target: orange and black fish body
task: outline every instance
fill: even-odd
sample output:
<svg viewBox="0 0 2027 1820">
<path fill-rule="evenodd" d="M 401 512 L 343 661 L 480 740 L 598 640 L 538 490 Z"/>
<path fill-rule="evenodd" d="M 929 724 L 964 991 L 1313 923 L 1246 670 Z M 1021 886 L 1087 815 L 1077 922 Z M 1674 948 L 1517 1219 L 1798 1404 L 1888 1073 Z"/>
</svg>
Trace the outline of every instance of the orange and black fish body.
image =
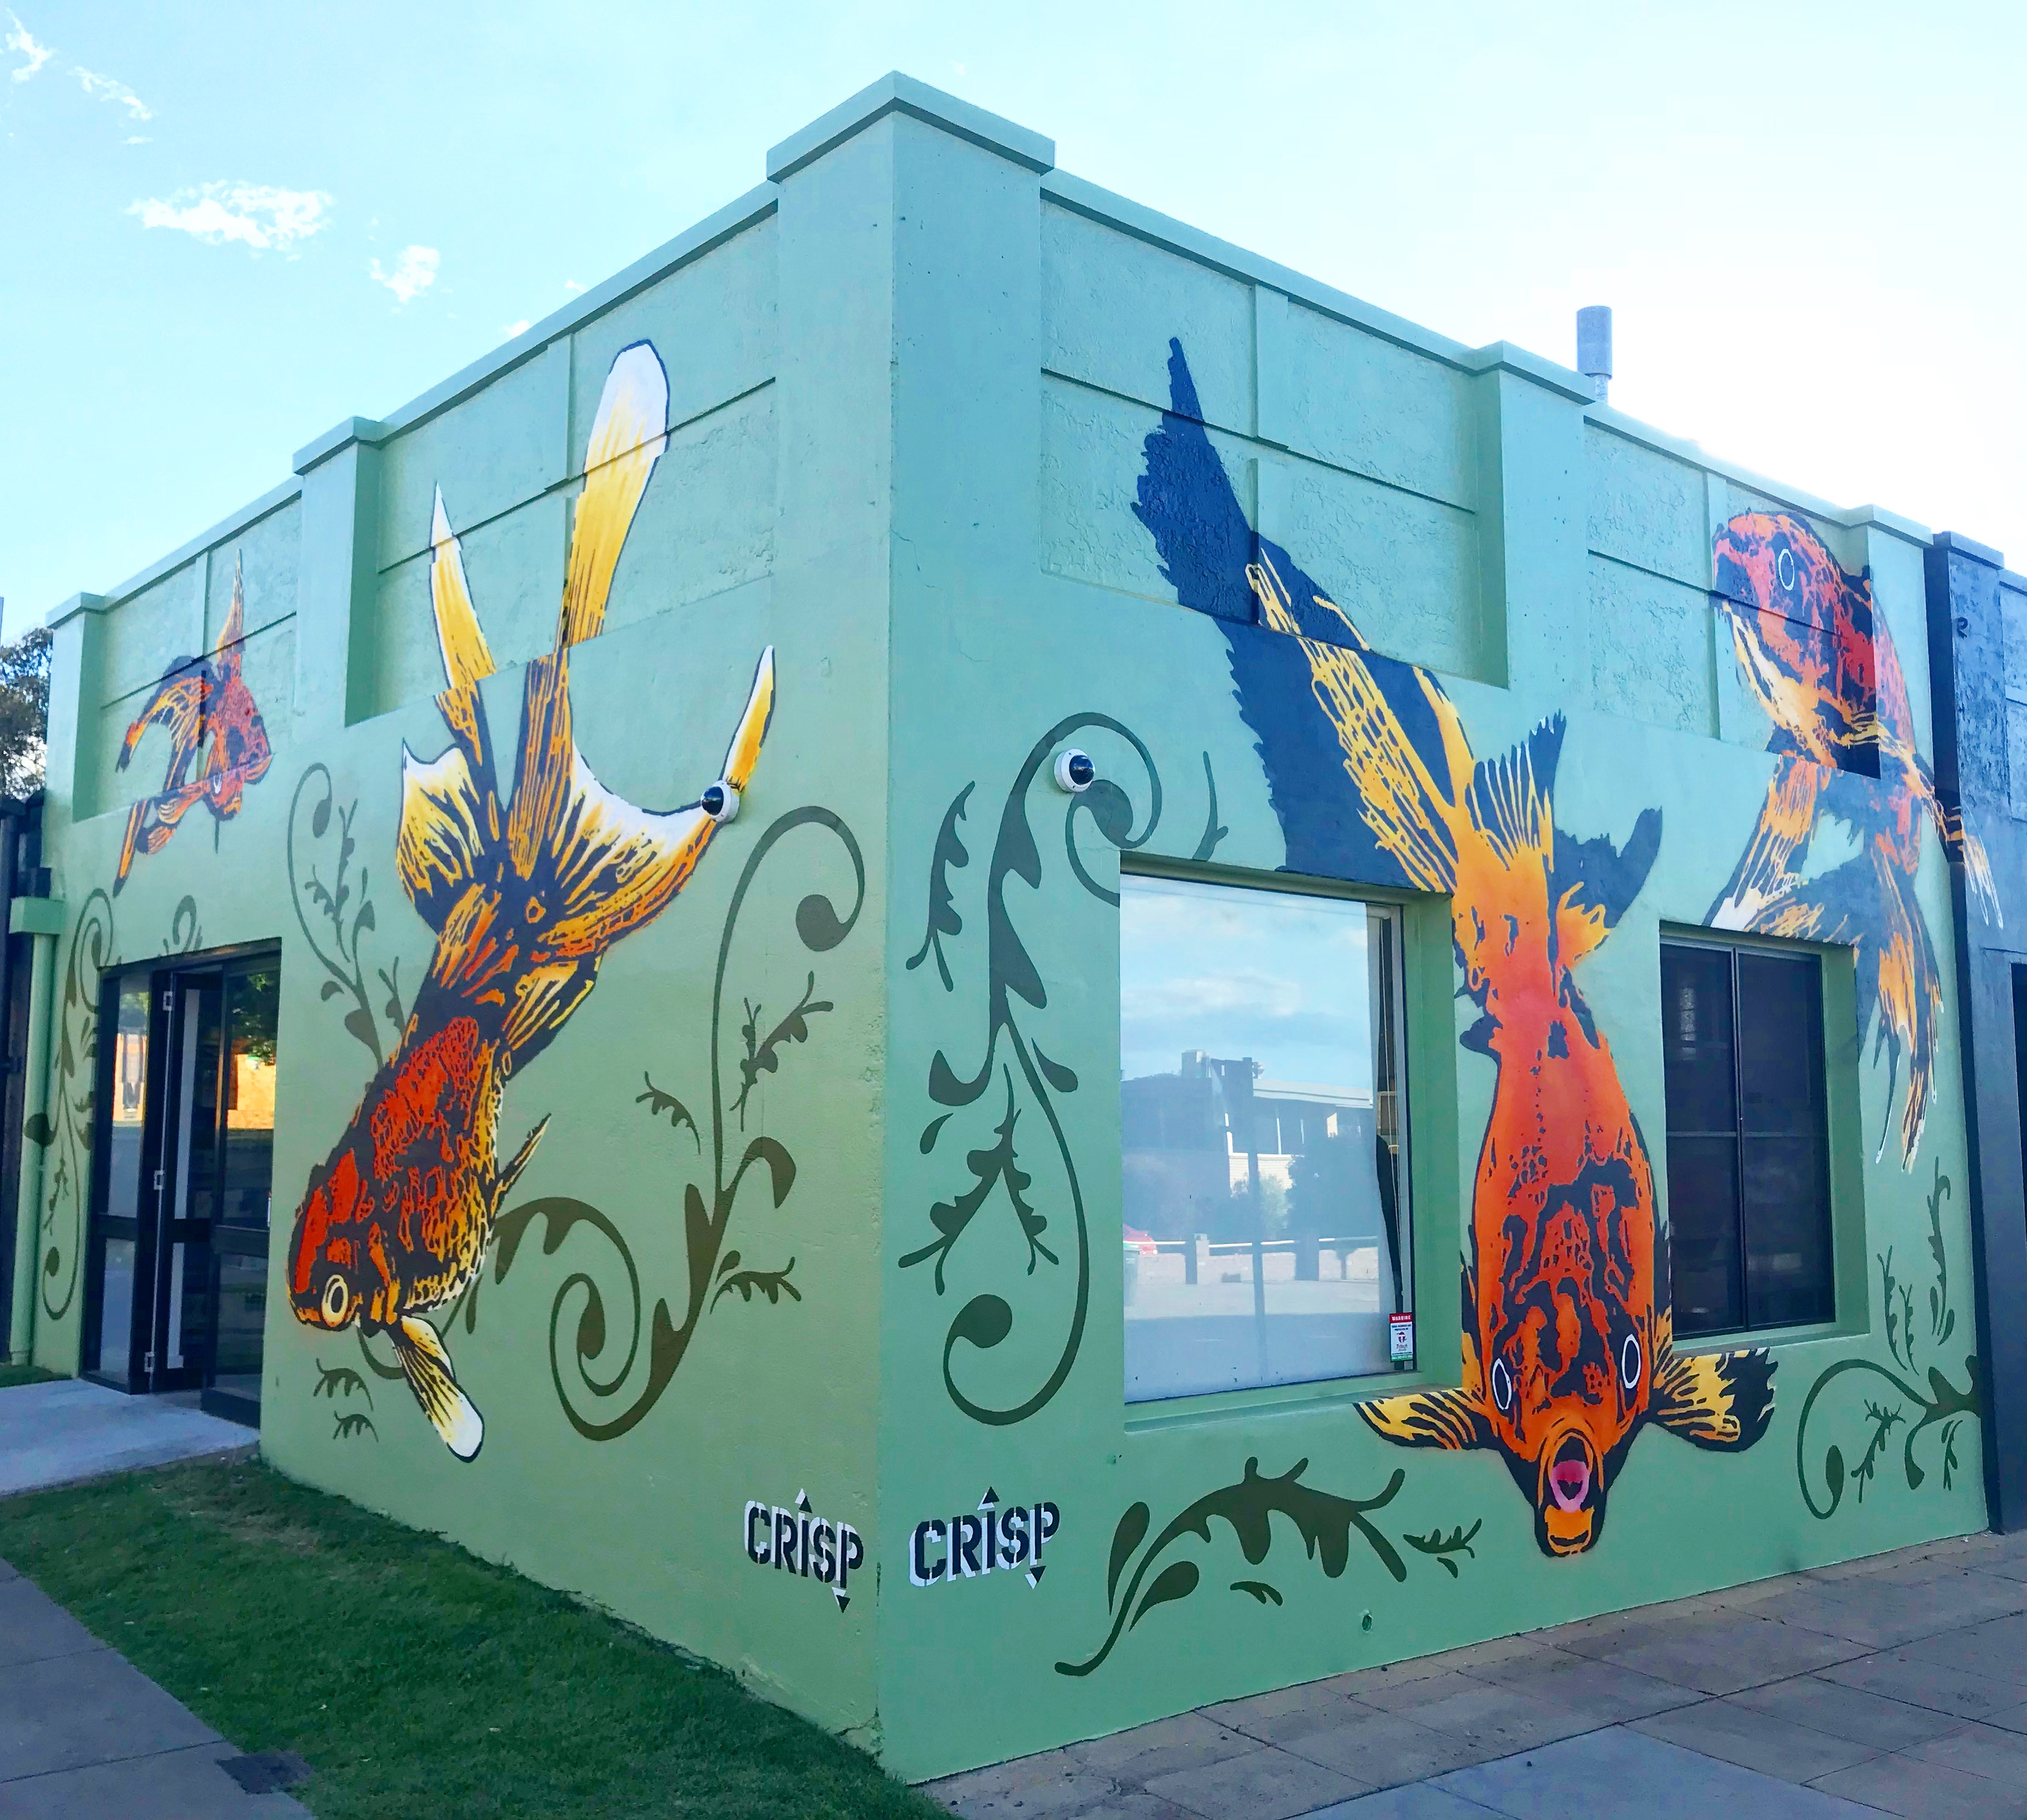
<svg viewBox="0 0 2027 1820">
<path fill-rule="evenodd" d="M 237 815 L 243 806 L 245 790 L 264 777 L 271 762 L 271 750 L 259 709 L 242 678 L 243 575 L 236 566 L 231 605 L 216 648 L 207 657 L 179 660 L 170 666 L 148 702 L 126 731 L 116 766 L 126 770 L 147 729 L 157 725 L 167 729 L 171 748 L 163 786 L 158 792 L 135 803 L 130 811 L 113 887 L 115 895 L 123 888 L 137 854 L 153 854 L 165 845 L 186 813 L 202 803 L 218 825 Z M 195 778 L 190 774 L 201 748 L 205 756 Z"/>
<path fill-rule="evenodd" d="M 1464 991 L 1483 1014 L 1462 1040 L 1491 1058 L 1498 1072 L 1471 1194 L 1470 1257 L 1463 1275 L 1463 1367 L 1459 1385 L 1361 1402 L 1360 1415 L 1382 1437 L 1403 1445 L 1496 1452 L 1533 1510 L 1538 1545 L 1551 1555 L 1581 1554 L 1601 1536 L 1609 1491 L 1640 1429 L 1656 1423 L 1699 1447 L 1733 1452 L 1756 1444 L 1771 1419 L 1773 1365 L 1764 1350 L 1687 1357 L 1674 1353 L 1665 1270 L 1657 1270 L 1654 1171 L 1604 1037 L 1586 1003 L 1575 970 L 1604 940 L 1641 887 L 1660 848 L 1660 815 L 1643 812 L 1623 850 L 1605 838 L 1577 841 L 1554 826 L 1552 799 L 1564 725 L 1553 718 L 1499 759 L 1477 760 L 1456 707 L 1433 674 L 1375 654 L 1347 615 L 1246 520 L 1207 434 L 1180 347 L 1172 343 L 1172 408 L 1148 441 L 1137 509 L 1182 600 L 1224 621 L 1239 704 L 1257 739 L 1290 870 L 1372 880 L 1447 896 Z"/>
<path fill-rule="evenodd" d="M 1885 1053 L 1896 1077 L 1904 1053 L 1909 1075 L 1898 1130 L 1903 1164 L 1912 1166 L 1932 1092 L 1934 1039 L 1943 1006 L 1940 969 L 1912 889 L 1928 823 L 1965 865 L 1972 891 L 1995 920 L 1999 911 L 1985 850 L 1939 798 L 1931 769 L 1918 752 L 1907 684 L 1888 626 L 1877 611 L 1869 572 L 1845 572 L 1813 531 L 1792 515 L 1753 513 L 1733 518 L 1715 540 L 1713 598 L 1731 633 L 1741 677 L 1773 725 L 1767 748 L 1779 755 L 1767 796 L 1744 853 L 1706 919 L 1713 926 L 1855 947 L 1860 1033 L 1877 1021 L 1874 1054 Z M 1859 846 L 1856 855 L 1814 878 L 1804 877 L 1810 845 L 1826 814 L 1844 824 Z"/>
<path fill-rule="evenodd" d="M 449 686 L 437 699 L 452 742 L 434 761 L 406 755 L 397 861 L 405 890 L 438 941 L 395 1054 L 373 1078 L 345 1134 L 310 1179 L 290 1241 L 289 1289 L 293 1312 L 306 1326 L 386 1335 L 422 1408 L 453 1453 L 468 1460 L 482 1444 L 484 1427 L 428 1315 L 452 1305 L 478 1276 L 501 1205 L 529 1161 L 545 1126 L 538 1124 L 503 1166 L 498 1155 L 505 1086 L 545 1050 L 592 989 L 611 945 L 656 917 L 688 881 L 718 825 L 735 814 L 771 719 L 774 688 L 773 649 L 764 652 L 716 787 L 698 801 L 665 814 L 641 810 L 604 790 L 576 749 L 569 690 L 570 647 L 601 629 L 611 578 L 634 512 L 666 439 L 666 379 L 651 346 L 641 342 L 616 357 L 593 430 L 555 648 L 526 666 L 513 793 L 503 799 L 480 685 L 495 668 L 468 594 L 459 545 L 438 495 L 433 530 L 432 599 Z"/>
</svg>

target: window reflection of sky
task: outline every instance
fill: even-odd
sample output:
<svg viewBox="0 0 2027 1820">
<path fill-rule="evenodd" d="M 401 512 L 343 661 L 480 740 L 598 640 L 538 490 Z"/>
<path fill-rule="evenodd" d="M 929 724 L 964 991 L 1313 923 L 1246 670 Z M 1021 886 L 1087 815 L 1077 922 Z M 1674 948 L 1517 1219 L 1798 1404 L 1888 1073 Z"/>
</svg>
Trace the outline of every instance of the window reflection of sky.
<svg viewBox="0 0 2027 1820">
<path fill-rule="evenodd" d="M 1253 1057 L 1268 1080 L 1327 1086 L 1370 1098 L 1372 1088 L 1365 907 L 1351 901 L 1130 876 L 1122 880 L 1121 914 L 1121 1078 L 1177 1072 L 1183 1051 L 1200 1049 L 1217 1058 Z"/>
</svg>

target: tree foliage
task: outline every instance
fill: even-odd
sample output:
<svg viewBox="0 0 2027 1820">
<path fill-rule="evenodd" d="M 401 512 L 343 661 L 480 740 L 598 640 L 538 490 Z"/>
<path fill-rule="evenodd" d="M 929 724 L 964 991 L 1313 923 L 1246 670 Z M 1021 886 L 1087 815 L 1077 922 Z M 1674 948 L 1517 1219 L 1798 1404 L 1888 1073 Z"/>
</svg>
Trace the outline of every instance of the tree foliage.
<svg viewBox="0 0 2027 1820">
<path fill-rule="evenodd" d="M 38 628 L 0 648 L 0 795 L 20 799 L 42 787 L 49 681 L 50 637 L 46 629 Z"/>
</svg>

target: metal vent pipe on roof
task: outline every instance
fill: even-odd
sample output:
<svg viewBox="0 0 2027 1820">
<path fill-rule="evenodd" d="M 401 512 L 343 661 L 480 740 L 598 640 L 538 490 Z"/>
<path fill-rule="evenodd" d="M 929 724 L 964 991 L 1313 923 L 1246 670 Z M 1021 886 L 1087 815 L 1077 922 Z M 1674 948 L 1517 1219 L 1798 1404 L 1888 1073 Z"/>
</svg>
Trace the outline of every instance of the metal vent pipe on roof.
<svg viewBox="0 0 2027 1820">
<path fill-rule="evenodd" d="M 1591 382 L 1595 398 L 1601 402 L 1606 401 L 1613 372 L 1612 337 L 1612 313 L 1609 306 L 1587 306 L 1576 312 L 1577 369 Z"/>
</svg>

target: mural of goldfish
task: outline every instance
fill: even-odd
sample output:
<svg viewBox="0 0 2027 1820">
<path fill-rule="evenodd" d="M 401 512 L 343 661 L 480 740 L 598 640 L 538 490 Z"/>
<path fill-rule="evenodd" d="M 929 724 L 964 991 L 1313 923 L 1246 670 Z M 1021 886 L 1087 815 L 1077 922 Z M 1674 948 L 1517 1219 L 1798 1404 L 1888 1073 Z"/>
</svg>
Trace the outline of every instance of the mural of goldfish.
<svg viewBox="0 0 2027 1820">
<path fill-rule="evenodd" d="M 1973 893 L 1991 919 L 1999 914 L 1988 863 L 1982 846 L 1938 797 L 1932 770 L 1918 753 L 1907 685 L 1888 625 L 1876 612 L 1870 574 L 1849 574 L 1803 521 L 1785 514 L 1748 513 L 1733 517 L 1715 538 L 1713 601 L 1731 635 L 1741 679 L 1774 725 L 1768 747 L 1779 759 L 1751 840 L 1706 919 L 1712 926 L 1855 947 L 1860 1036 L 1877 1020 L 1874 1054 L 1886 1052 L 1894 1080 L 1904 1052 L 1909 1070 L 1897 1133 L 1903 1166 L 1912 1166 L 1933 1089 L 1933 1047 L 1943 1001 L 1940 973 L 1925 921 L 1912 895 L 1926 822 L 1963 862 Z M 1856 840 L 1857 854 L 1812 879 L 1804 876 L 1811 844 L 1827 816 L 1843 823 Z"/>
<path fill-rule="evenodd" d="M 1258 741 L 1292 870 L 1447 894 L 1464 989 L 1483 1014 L 1462 1041 L 1493 1060 L 1498 1072 L 1472 1194 L 1470 1256 L 1463 1269 L 1463 1366 L 1459 1385 L 1367 1401 L 1360 1412 L 1375 1432 L 1403 1445 L 1496 1451 L 1534 1510 L 1538 1545 L 1552 1556 L 1586 1551 L 1601 1535 L 1609 1490 L 1641 1427 L 1656 1422 L 1700 1447 L 1734 1452 L 1757 1442 L 1771 1417 L 1773 1366 L 1764 1350 L 1678 1357 L 1656 1241 L 1652 1165 L 1604 1039 L 1585 1002 L 1573 969 L 1605 940 L 1644 882 L 1660 847 L 1660 814 L 1645 810 L 1622 851 L 1606 839 L 1575 840 L 1554 827 L 1552 797 L 1565 726 L 1556 716 L 1498 759 L 1476 760 L 1457 708 L 1431 673 L 1378 656 L 1347 616 L 1276 545 L 1253 534 L 1206 435 L 1182 349 L 1171 343 L 1172 408 L 1147 443 L 1138 510 L 1183 602 L 1224 618 L 1237 700 Z"/>
<path fill-rule="evenodd" d="M 397 865 L 409 896 L 438 942 L 396 1052 L 370 1083 L 345 1135 L 310 1178 L 290 1242 L 289 1290 L 296 1319 L 314 1329 L 386 1335 L 422 1410 L 455 1456 L 468 1460 L 479 1451 L 484 1427 L 427 1313 L 451 1305 L 478 1275 L 499 1209 L 529 1161 L 547 1121 L 537 1124 L 504 1166 L 498 1160 L 499 1120 L 505 1085 L 543 1052 L 589 992 L 611 945 L 653 920 L 682 889 L 749 780 L 772 716 L 774 653 L 765 650 L 718 780 L 696 803 L 663 814 L 641 810 L 604 789 L 576 749 L 568 681 L 569 648 L 601 629 L 614 570 L 649 478 L 666 444 L 666 375 L 652 345 L 642 341 L 621 351 L 609 372 L 588 447 L 554 648 L 526 666 L 511 799 L 504 797 L 478 685 L 495 667 L 469 594 L 459 546 L 438 493 L 433 525 L 432 602 L 448 688 L 436 698 L 452 744 L 431 762 L 405 752 Z"/>
<path fill-rule="evenodd" d="M 206 657 L 178 660 L 169 666 L 143 710 L 127 729 L 116 767 L 124 772 L 150 725 L 166 729 L 172 744 L 162 791 L 134 803 L 127 819 L 113 887 L 114 895 L 122 890 L 137 854 L 153 854 L 166 844 L 186 814 L 201 803 L 210 810 L 216 828 L 240 813 L 246 788 L 263 778 L 272 762 L 270 744 L 260 714 L 242 676 L 244 615 L 243 569 L 236 562 L 231 607 L 216 648 Z M 192 766 L 208 739 L 209 744 L 196 777 L 190 777 Z"/>
</svg>

